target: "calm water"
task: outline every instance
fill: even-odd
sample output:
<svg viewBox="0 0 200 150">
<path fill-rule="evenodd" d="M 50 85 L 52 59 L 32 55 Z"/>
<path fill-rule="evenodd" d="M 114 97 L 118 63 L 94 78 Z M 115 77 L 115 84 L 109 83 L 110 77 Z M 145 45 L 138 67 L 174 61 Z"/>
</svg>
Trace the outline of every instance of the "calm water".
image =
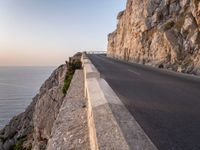
<svg viewBox="0 0 200 150">
<path fill-rule="evenodd" d="M 55 68 L 56 67 L 0 67 L 0 128 L 7 124 L 12 117 L 24 111 L 27 106 L 29 105 L 32 100 L 32 99 L 36 94 L 38 92 L 41 85 L 50 75 Z"/>
</svg>

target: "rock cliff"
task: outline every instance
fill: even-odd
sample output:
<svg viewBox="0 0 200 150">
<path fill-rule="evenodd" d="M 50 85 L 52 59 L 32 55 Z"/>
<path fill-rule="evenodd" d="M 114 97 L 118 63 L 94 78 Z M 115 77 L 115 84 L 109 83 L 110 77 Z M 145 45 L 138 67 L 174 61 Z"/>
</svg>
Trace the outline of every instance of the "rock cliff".
<svg viewBox="0 0 200 150">
<path fill-rule="evenodd" d="M 0 150 L 7 150 L 15 148 L 16 149 L 22 149 L 22 147 L 27 150 L 32 149 L 39 150 L 45 149 L 48 140 L 50 136 L 52 127 L 55 120 L 57 116 L 62 103 L 64 98 L 64 95 L 62 91 L 63 86 L 67 70 L 67 65 L 62 65 L 56 69 L 49 78 L 45 82 L 40 89 L 39 93 L 34 97 L 32 102 L 26 110 L 26 111 L 15 117 L 14 117 L 6 127 L 0 131 Z"/>
<path fill-rule="evenodd" d="M 11 149 L 18 150 L 45 150 L 47 146 L 48 142 L 52 137 L 52 130 L 55 122 L 58 116 L 65 97 L 69 97 L 68 94 L 68 89 L 76 69 L 81 69 L 82 65 L 80 60 L 83 53 L 77 53 L 72 57 L 70 57 L 68 63 L 66 60 L 66 64 L 62 65 L 55 70 L 51 75 L 44 83 L 41 87 L 38 94 L 34 97 L 32 102 L 24 112 L 18 115 L 11 120 L 10 123 L 1 130 L 0 131 L 0 150 L 13 150 Z M 80 86 L 72 87 L 73 91 Z M 68 114 L 65 115 L 68 116 Z"/>
<path fill-rule="evenodd" d="M 174 70 L 187 73 L 200 74 L 200 0 L 128 0 L 127 5 L 125 10 L 119 13 L 118 17 L 118 22 L 117 29 L 113 33 L 109 34 L 108 39 L 108 56 L 132 62 L 135 62 Z"/>
</svg>

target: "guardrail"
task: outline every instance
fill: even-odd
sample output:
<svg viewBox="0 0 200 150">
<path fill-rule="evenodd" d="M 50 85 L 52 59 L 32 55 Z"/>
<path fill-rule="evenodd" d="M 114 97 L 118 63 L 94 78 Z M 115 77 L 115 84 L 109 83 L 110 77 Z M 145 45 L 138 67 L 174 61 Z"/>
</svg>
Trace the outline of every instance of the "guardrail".
<svg viewBox="0 0 200 150">
<path fill-rule="evenodd" d="M 83 53 L 82 58 L 82 62 L 84 71 L 85 89 L 85 96 L 88 101 L 88 124 L 89 130 L 90 144 L 91 150 L 158 150 L 141 128 L 138 124 L 134 118 L 129 112 L 115 93 L 104 79 L 100 78 L 100 74 L 91 61 L 87 58 L 86 53 Z"/>
<path fill-rule="evenodd" d="M 85 51 L 86 54 L 107 54 L 107 51 Z"/>
</svg>

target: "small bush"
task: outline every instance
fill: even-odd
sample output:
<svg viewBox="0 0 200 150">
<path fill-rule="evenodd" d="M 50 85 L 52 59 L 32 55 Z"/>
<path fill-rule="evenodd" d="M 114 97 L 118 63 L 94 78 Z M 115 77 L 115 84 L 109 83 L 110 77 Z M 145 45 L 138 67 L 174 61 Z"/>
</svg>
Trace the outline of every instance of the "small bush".
<svg viewBox="0 0 200 150">
<path fill-rule="evenodd" d="M 172 28 L 174 25 L 175 24 L 174 21 L 171 20 L 167 22 L 162 25 L 161 29 L 164 31 L 166 31 Z"/>
<path fill-rule="evenodd" d="M 75 70 L 77 69 L 81 69 L 82 68 L 82 64 L 81 61 L 72 61 L 74 62 L 69 62 L 68 65 L 68 73 L 73 74 L 74 74 Z"/>
<path fill-rule="evenodd" d="M 64 82 L 63 91 L 63 93 L 65 96 L 70 85 L 73 75 L 67 75 Z"/>
<path fill-rule="evenodd" d="M 75 60 L 77 61 L 73 61 L 66 64 L 68 64 L 67 68 L 68 67 L 66 76 L 64 81 L 64 85 L 62 90 L 64 95 L 66 95 L 70 85 L 72 79 L 75 72 L 75 70 L 80 69 L 82 68 L 82 64 L 80 60 Z"/>
</svg>

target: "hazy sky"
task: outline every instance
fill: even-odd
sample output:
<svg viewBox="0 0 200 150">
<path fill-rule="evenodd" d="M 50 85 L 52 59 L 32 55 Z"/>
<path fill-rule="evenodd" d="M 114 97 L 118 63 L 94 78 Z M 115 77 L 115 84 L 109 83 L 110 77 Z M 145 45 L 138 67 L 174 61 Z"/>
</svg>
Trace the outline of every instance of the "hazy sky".
<svg viewBox="0 0 200 150">
<path fill-rule="evenodd" d="M 107 34 L 115 29 L 117 20 L 116 19 L 117 13 L 125 8 L 126 0 L 0 0 L 0 66 L 11 65 L 58 65 L 64 62 L 64 60 L 77 51 L 92 50 L 105 50 L 107 45 Z"/>
</svg>

